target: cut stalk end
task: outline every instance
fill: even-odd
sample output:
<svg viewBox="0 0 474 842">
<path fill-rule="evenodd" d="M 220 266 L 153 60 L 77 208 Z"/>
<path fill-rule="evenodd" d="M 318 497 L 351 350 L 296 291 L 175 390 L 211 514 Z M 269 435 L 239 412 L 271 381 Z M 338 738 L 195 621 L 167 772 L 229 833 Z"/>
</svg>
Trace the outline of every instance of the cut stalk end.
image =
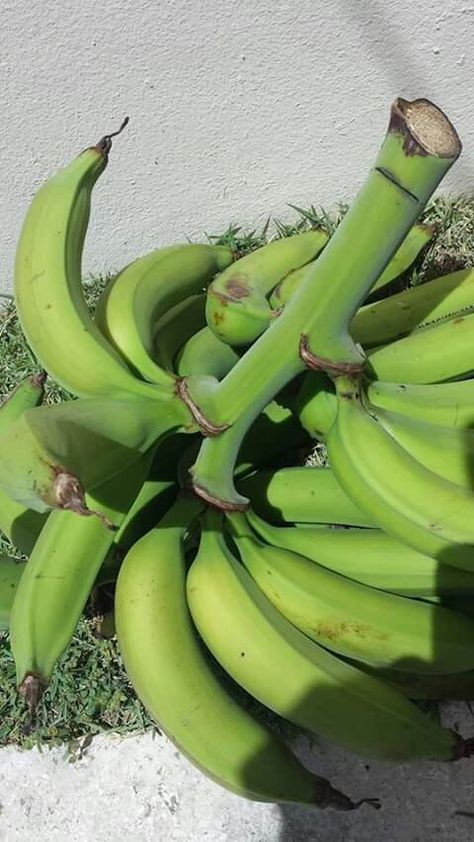
<svg viewBox="0 0 474 842">
<path fill-rule="evenodd" d="M 418 99 L 411 102 L 399 97 L 392 105 L 388 132 L 404 135 L 404 148 L 407 155 L 431 155 L 443 158 L 456 158 L 462 150 L 462 144 L 454 127 L 442 110 L 427 99 Z"/>
</svg>

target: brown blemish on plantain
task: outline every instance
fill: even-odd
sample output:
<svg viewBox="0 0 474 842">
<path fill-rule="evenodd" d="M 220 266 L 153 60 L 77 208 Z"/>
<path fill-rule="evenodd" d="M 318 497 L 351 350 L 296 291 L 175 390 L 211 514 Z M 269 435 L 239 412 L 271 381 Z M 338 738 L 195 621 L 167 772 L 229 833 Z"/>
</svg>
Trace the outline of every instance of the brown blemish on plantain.
<svg viewBox="0 0 474 842">
<path fill-rule="evenodd" d="M 371 626 L 358 623 L 354 623 L 343 621 L 339 622 L 325 623 L 320 623 L 313 627 L 316 635 L 331 640 L 335 641 L 340 638 L 349 635 L 354 635 L 362 639 L 371 638 L 379 640 L 384 640 L 388 639 L 389 635 L 382 632 L 376 632 Z"/>
<path fill-rule="evenodd" d="M 56 507 L 65 510 L 71 511 L 78 515 L 86 517 L 94 516 L 98 517 L 106 528 L 112 531 L 116 531 L 117 527 L 102 513 L 95 510 L 89 509 L 86 502 L 84 489 L 78 478 L 60 466 L 53 466 L 52 470 L 54 478 L 53 483 L 53 493 Z"/>
<path fill-rule="evenodd" d="M 223 313 L 219 313 L 218 311 L 212 314 L 212 320 L 214 324 L 218 327 L 224 320 L 225 322 L 225 317 Z"/>
<path fill-rule="evenodd" d="M 208 292 L 209 296 L 214 298 L 225 308 L 232 299 L 228 296 L 214 289 L 210 288 Z"/>
<path fill-rule="evenodd" d="M 239 300 L 250 296 L 251 292 L 248 285 L 244 279 L 244 276 L 234 275 L 224 284 L 230 298 L 234 300 Z"/>
</svg>

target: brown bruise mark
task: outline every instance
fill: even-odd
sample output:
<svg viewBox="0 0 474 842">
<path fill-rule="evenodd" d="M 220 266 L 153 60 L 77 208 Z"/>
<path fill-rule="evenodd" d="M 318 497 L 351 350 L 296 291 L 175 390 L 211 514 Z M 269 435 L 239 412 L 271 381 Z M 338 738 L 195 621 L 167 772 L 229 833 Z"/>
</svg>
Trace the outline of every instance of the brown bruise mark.
<svg viewBox="0 0 474 842">
<path fill-rule="evenodd" d="M 389 639 L 389 635 L 383 632 L 375 631 L 374 628 L 366 624 L 344 621 L 336 622 L 318 623 L 313 628 L 316 635 L 332 641 L 336 641 L 340 638 L 349 635 L 354 635 L 361 639 L 372 638 L 378 640 L 385 640 Z"/>
<path fill-rule="evenodd" d="M 239 275 L 235 275 L 226 281 L 225 286 L 229 298 L 233 300 L 239 300 L 251 296 L 251 291 L 245 280 L 245 276 Z"/>
<path fill-rule="evenodd" d="M 210 287 L 208 294 L 210 298 L 214 298 L 225 308 L 231 300 L 230 296 L 225 295 L 225 294 L 211 288 Z"/>
<path fill-rule="evenodd" d="M 224 314 L 217 311 L 215 311 L 212 315 L 212 320 L 215 325 L 215 326 L 219 327 L 222 322 L 225 321 L 225 316 Z"/>
<path fill-rule="evenodd" d="M 65 510 L 71 511 L 81 516 L 87 517 L 94 516 L 98 517 L 106 528 L 112 531 L 116 531 L 117 527 L 111 522 L 109 518 L 102 513 L 91 509 L 87 506 L 84 489 L 79 479 L 69 472 L 57 466 L 53 468 L 54 481 L 53 479 L 53 495 L 55 507 Z"/>
</svg>

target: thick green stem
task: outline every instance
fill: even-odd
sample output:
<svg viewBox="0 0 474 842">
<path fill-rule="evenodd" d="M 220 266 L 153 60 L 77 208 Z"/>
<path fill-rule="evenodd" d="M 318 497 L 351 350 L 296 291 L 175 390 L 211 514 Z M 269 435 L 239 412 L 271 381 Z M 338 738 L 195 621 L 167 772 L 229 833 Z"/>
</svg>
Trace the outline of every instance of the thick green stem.
<svg viewBox="0 0 474 842">
<path fill-rule="evenodd" d="M 248 500 L 237 492 L 234 485 L 234 468 L 242 442 L 255 417 L 252 406 L 223 435 L 213 439 L 206 439 L 202 444 L 196 462 L 190 471 L 193 489 L 196 494 L 210 505 L 224 511 L 245 511 L 248 506 Z M 212 440 L 214 446 L 208 447 Z"/>
<path fill-rule="evenodd" d="M 223 480 L 222 470 L 229 472 L 238 449 L 238 441 L 261 410 L 305 365 L 327 371 L 332 377 L 362 370 L 365 357 L 350 337 L 349 328 L 352 317 L 403 240 L 430 196 L 461 151 L 461 145 L 453 126 L 437 107 L 425 100 L 410 102 L 398 99 L 393 106 L 387 135 L 367 179 L 354 203 L 322 254 L 308 273 L 300 289 L 282 314 L 249 350 L 214 391 L 205 413 L 217 425 L 237 425 L 238 429 L 223 431 L 221 440 L 207 440 L 203 444 L 192 474 L 196 488 L 201 486 L 201 476 L 205 477 L 205 485 L 212 498 L 219 498 L 219 489 L 227 488 L 228 497 L 221 502 L 226 509 L 233 504 L 240 508 L 243 500 L 232 488 L 231 473 Z M 228 444 L 228 458 L 224 458 L 226 440 Z"/>
</svg>

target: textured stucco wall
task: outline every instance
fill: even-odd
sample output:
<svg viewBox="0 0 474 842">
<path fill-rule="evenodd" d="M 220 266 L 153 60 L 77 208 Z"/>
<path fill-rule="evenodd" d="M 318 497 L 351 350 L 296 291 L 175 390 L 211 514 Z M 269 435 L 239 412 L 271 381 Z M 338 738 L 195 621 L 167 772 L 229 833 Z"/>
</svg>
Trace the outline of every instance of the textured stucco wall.
<svg viewBox="0 0 474 842">
<path fill-rule="evenodd" d="M 444 109 L 458 128 L 466 151 L 444 184 L 449 191 L 474 190 L 473 50 L 474 6 L 472 0 L 330 0 L 203 0 L 80 0 L 3 0 L 0 11 L 0 86 L 2 101 L 0 288 L 10 287 L 15 242 L 28 202 L 42 181 L 82 148 L 117 126 L 125 114 L 131 114 L 131 125 L 115 146 L 109 167 L 98 185 L 84 263 L 85 273 L 116 268 L 151 247 L 220 230 L 230 221 L 259 224 L 269 214 L 291 218 L 287 203 L 333 203 L 353 196 L 374 156 L 386 127 L 389 104 L 396 95 L 429 97 Z"/>
</svg>

